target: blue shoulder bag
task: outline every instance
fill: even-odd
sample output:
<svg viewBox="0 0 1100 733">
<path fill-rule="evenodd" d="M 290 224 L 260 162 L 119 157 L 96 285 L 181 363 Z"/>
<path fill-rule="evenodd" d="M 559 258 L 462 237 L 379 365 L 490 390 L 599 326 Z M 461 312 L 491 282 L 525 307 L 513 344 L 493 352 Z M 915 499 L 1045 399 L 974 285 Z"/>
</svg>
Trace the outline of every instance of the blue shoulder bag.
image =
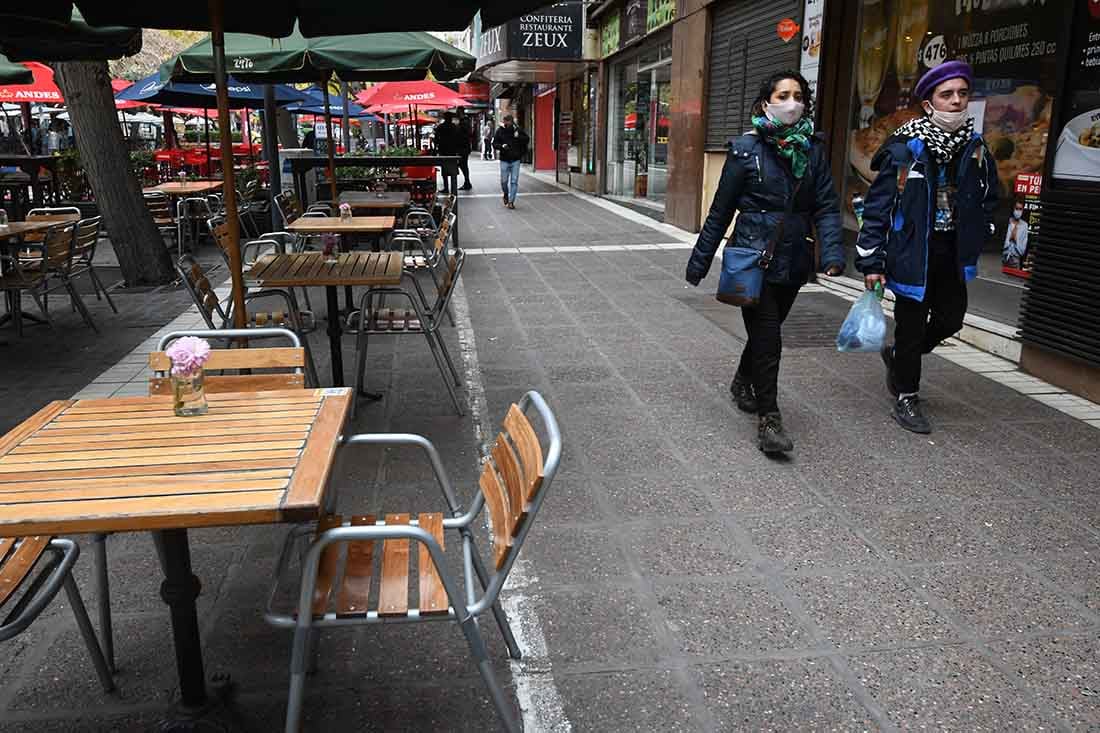
<svg viewBox="0 0 1100 733">
<path fill-rule="evenodd" d="M 800 179 L 788 201 L 783 215 L 763 251 L 748 247 L 727 245 L 723 250 L 722 267 L 716 297 L 720 302 L 737 306 L 754 306 L 758 304 L 764 281 L 764 275 L 774 257 L 775 249 L 783 235 L 785 221 L 792 213 L 795 202 L 804 179 Z"/>
</svg>

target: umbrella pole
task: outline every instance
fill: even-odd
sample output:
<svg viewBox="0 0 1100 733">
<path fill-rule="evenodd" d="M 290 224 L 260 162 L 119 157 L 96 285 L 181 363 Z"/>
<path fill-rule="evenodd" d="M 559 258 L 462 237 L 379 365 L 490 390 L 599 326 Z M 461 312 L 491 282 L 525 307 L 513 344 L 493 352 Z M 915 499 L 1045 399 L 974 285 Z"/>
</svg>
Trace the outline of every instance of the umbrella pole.
<svg viewBox="0 0 1100 733">
<path fill-rule="evenodd" d="M 206 164 L 207 174 L 212 176 L 211 149 L 211 143 L 209 123 L 209 110 L 205 108 L 203 109 L 205 136 L 206 158 Z"/>
<path fill-rule="evenodd" d="M 254 152 L 250 127 L 250 111 L 246 108 L 244 111 L 244 125 L 243 134 L 247 139 L 247 144 L 250 164 L 254 164 Z"/>
<path fill-rule="evenodd" d="M 349 90 L 347 82 L 341 81 L 341 91 L 343 108 L 342 119 L 342 137 L 346 155 L 351 155 L 351 150 L 350 122 L 349 115 L 348 102 Z"/>
<path fill-rule="evenodd" d="M 338 198 L 335 171 L 335 141 L 333 137 L 332 119 L 331 114 L 330 99 L 328 90 L 327 79 L 322 78 L 321 85 L 324 91 L 324 99 L 325 117 L 327 137 L 328 159 L 328 174 L 330 179 L 331 197 L 334 206 Z"/>
<path fill-rule="evenodd" d="M 268 83 L 264 88 L 264 120 L 263 140 L 266 148 L 269 171 L 270 210 L 272 223 L 272 231 L 277 231 L 281 229 L 281 223 L 275 199 L 281 192 L 281 167 L 279 159 L 279 152 L 277 132 L 277 112 L 275 102 L 274 88 Z"/>
<path fill-rule="evenodd" d="M 232 283 L 232 305 L 234 328 L 245 328 L 247 321 L 247 315 L 244 298 L 245 289 L 243 279 L 240 246 L 240 224 L 236 197 L 232 143 L 229 118 L 229 103 L 225 62 L 223 0 L 208 0 L 209 15 L 211 22 L 211 31 L 218 110 L 220 149 L 224 183 L 223 188 L 226 224 L 228 231 L 227 249 Z"/>
</svg>

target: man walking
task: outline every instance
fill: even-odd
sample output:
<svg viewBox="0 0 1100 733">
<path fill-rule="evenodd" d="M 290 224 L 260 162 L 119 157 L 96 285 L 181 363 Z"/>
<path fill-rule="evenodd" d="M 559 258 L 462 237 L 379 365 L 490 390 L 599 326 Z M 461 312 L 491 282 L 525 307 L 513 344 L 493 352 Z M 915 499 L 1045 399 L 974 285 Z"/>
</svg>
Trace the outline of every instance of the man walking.
<svg viewBox="0 0 1100 733">
<path fill-rule="evenodd" d="M 458 153 L 460 159 L 458 166 L 463 175 L 464 181 L 461 190 L 471 190 L 468 159 L 472 148 L 472 132 L 469 119 L 465 114 L 464 107 L 457 107 Z"/>
<path fill-rule="evenodd" d="M 453 122 L 454 114 L 448 111 L 443 116 L 443 122 L 434 129 L 435 146 L 440 156 L 456 156 L 460 155 L 459 127 Z M 450 193 L 449 187 L 452 177 L 457 177 L 457 169 L 455 163 L 448 163 L 443 165 L 441 170 L 443 179 L 442 192 L 446 194 Z"/>
<path fill-rule="evenodd" d="M 487 118 L 484 122 L 481 128 L 481 134 L 483 145 L 482 151 L 483 160 L 493 160 L 493 154 L 492 141 L 494 130 L 491 121 Z"/>
<path fill-rule="evenodd" d="M 997 202 L 999 184 L 995 162 L 968 111 L 972 77 L 971 67 L 963 61 L 949 61 L 926 72 L 914 88 L 925 114 L 902 125 L 877 153 L 871 165 L 878 175 L 865 198 L 864 222 L 857 243 L 857 267 L 865 276 L 865 286 L 871 290 L 881 283 L 895 293 L 895 344 L 886 346 L 881 354 L 887 368 L 887 386 L 896 399 L 892 415 L 903 428 L 923 435 L 932 431 L 918 399 L 922 356 L 961 329 L 967 308 L 967 282 L 976 276 L 979 256 L 994 231 L 993 214 Z"/>
<path fill-rule="evenodd" d="M 492 148 L 496 151 L 500 161 L 501 183 L 504 205 L 510 209 L 515 209 L 515 200 L 517 195 L 521 164 L 529 142 L 529 136 L 515 125 L 512 115 L 506 115 L 503 119 L 503 125 L 495 132 L 492 143 Z"/>
</svg>

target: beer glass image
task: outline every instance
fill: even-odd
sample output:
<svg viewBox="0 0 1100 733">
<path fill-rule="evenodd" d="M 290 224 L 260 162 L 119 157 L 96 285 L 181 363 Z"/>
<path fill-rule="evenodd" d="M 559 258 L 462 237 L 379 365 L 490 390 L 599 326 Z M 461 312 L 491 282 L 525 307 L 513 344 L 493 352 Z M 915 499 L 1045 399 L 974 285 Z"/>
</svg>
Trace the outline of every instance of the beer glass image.
<svg viewBox="0 0 1100 733">
<path fill-rule="evenodd" d="M 860 128 L 869 126 L 874 116 L 875 102 L 884 84 L 890 54 L 889 43 L 889 26 L 887 20 L 884 0 L 863 0 L 863 18 L 859 53 L 857 61 L 857 90 L 861 101 Z"/>
<path fill-rule="evenodd" d="M 907 109 L 913 102 L 911 95 L 918 69 L 920 49 L 923 38 L 928 29 L 928 0 L 897 0 L 894 18 L 896 25 L 894 59 L 900 88 L 896 109 Z"/>
</svg>

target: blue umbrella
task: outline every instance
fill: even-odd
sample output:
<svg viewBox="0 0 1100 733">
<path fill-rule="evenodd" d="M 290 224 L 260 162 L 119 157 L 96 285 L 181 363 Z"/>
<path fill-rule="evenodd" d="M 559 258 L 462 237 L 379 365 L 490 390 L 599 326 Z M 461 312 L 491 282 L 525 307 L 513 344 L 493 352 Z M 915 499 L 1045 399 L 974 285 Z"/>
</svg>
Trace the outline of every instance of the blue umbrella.
<svg viewBox="0 0 1100 733">
<path fill-rule="evenodd" d="M 174 107 L 217 108 L 215 85 L 161 81 L 158 71 L 145 78 L 136 82 L 116 95 L 117 100 L 142 102 Z M 228 77 L 229 108 L 263 109 L 263 84 L 241 82 L 233 77 Z M 284 105 L 301 101 L 305 95 L 291 87 L 284 85 L 274 85 L 276 105 Z"/>
<path fill-rule="evenodd" d="M 285 106 L 288 112 L 299 114 L 311 114 L 324 115 L 325 111 L 323 93 L 314 86 L 298 92 L 303 95 L 302 101 Z M 380 118 L 368 112 L 362 106 L 347 100 L 329 98 L 332 116 L 342 116 L 346 104 L 348 116 L 371 122 L 381 122 Z"/>
</svg>

